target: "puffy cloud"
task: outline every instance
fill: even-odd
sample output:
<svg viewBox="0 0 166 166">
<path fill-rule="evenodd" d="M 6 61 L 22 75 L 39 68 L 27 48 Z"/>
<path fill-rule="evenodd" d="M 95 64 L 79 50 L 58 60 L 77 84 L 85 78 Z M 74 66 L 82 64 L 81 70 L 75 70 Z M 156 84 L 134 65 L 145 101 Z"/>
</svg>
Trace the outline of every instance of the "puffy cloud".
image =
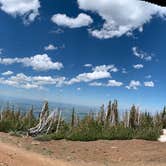
<svg viewBox="0 0 166 166">
<path fill-rule="evenodd" d="M 64 83 L 66 78 L 64 77 L 56 77 L 56 78 L 49 76 L 35 76 L 34 78 L 33 76 L 33 81 L 37 82 L 36 83 L 36 84 L 41 85 L 56 85 L 58 87 L 62 86 Z"/>
<path fill-rule="evenodd" d="M 119 82 L 115 80 L 109 80 L 108 83 L 94 82 L 88 84 L 91 86 L 97 86 L 110 87 L 119 87 L 123 85 L 123 83 L 121 82 Z"/>
<path fill-rule="evenodd" d="M 21 87 L 21 88 L 28 89 L 37 89 L 35 88 L 39 89 L 37 88 L 41 89 L 43 88 L 39 86 L 34 84 L 26 83 L 27 84 L 23 84 Z"/>
<path fill-rule="evenodd" d="M 59 87 L 64 84 L 64 82 L 66 78 L 64 77 L 59 77 L 43 76 L 28 76 L 22 73 L 20 73 L 14 76 L 12 76 L 6 79 L 4 78 L 0 78 L 0 84 L 8 85 L 13 86 L 18 88 L 33 89 L 35 88 L 39 89 L 43 89 L 43 86 L 48 85 L 56 85 L 54 86 Z"/>
<path fill-rule="evenodd" d="M 35 70 L 39 71 L 54 70 L 61 70 L 59 69 L 63 68 L 63 64 L 60 62 L 53 62 L 50 57 L 49 58 L 47 54 L 43 54 L 41 55 L 39 54 L 31 57 L 17 58 L 18 57 L 14 58 L 0 58 L 0 64 L 9 65 L 16 63 L 20 63 L 27 67 L 31 67 Z"/>
<path fill-rule="evenodd" d="M 141 85 L 140 81 L 138 81 L 132 80 L 128 86 L 125 87 L 128 89 L 132 89 L 136 90 L 139 89 L 137 88 L 141 86 Z"/>
<path fill-rule="evenodd" d="M 133 69 L 134 68 L 138 70 L 143 68 L 144 66 L 141 64 L 135 64 L 137 65 L 133 65 Z"/>
<path fill-rule="evenodd" d="M 155 85 L 153 81 L 148 81 L 150 82 L 144 82 L 144 86 L 147 87 L 154 87 Z"/>
<path fill-rule="evenodd" d="M 20 83 L 29 82 L 31 81 L 31 77 L 29 76 L 24 75 L 26 74 L 20 73 L 15 76 L 11 76 L 8 80 L 12 81 L 16 83 Z"/>
<path fill-rule="evenodd" d="M 95 80 L 106 78 L 110 78 L 111 76 L 111 74 L 107 71 L 92 71 L 94 72 L 84 73 L 80 74 L 74 78 L 73 78 L 70 80 L 69 80 L 67 84 L 72 84 L 82 82 L 89 82 Z"/>
<path fill-rule="evenodd" d="M 93 71 L 107 71 L 114 72 L 118 72 L 118 69 L 113 65 L 99 65 L 101 66 L 97 66 L 93 68 Z"/>
<path fill-rule="evenodd" d="M 84 67 L 92 67 L 94 65 L 90 64 L 85 64 Z"/>
<path fill-rule="evenodd" d="M 104 86 L 104 84 L 100 82 L 92 82 L 88 84 L 91 86 Z"/>
<path fill-rule="evenodd" d="M 59 48 L 51 44 L 49 44 L 49 45 L 44 47 L 44 48 L 46 51 L 57 50 Z"/>
<path fill-rule="evenodd" d="M 152 55 L 149 55 L 145 52 L 141 50 L 136 47 L 133 47 L 132 50 L 134 55 L 139 58 L 146 61 L 151 61 L 152 59 Z"/>
<path fill-rule="evenodd" d="M 0 64 L 9 65 L 10 65 L 17 62 L 18 58 L 0 58 Z"/>
<path fill-rule="evenodd" d="M 63 64 L 59 62 L 53 62 L 50 57 L 49 58 L 47 54 L 42 54 L 44 55 L 36 55 L 32 57 L 28 58 L 30 57 L 28 57 L 21 59 L 20 58 L 20 62 L 24 64 L 24 65 L 28 67 L 32 67 L 35 70 L 42 71 L 49 70 L 53 69 L 52 70 L 56 69 L 54 70 L 61 70 L 59 69 L 63 68 Z"/>
<path fill-rule="evenodd" d="M 15 82 L 10 80 L 5 80 L 4 78 L 0 78 L 0 84 L 2 84 L 11 86 L 15 86 L 16 87 L 18 83 Z"/>
<path fill-rule="evenodd" d="M 2 75 L 5 76 L 12 75 L 14 73 L 11 71 L 5 71 L 7 72 L 3 72 Z"/>
<path fill-rule="evenodd" d="M 110 78 L 111 77 L 111 73 L 109 72 L 116 72 L 119 70 L 113 65 L 100 65 L 102 66 L 97 66 L 92 69 L 92 72 L 87 73 L 83 73 L 78 75 L 74 78 L 73 78 L 66 83 L 70 85 L 71 84 L 82 82 L 89 82 L 95 80 L 107 78 Z"/>
<path fill-rule="evenodd" d="M 143 30 L 143 25 L 147 23 L 156 15 L 159 17 L 164 17 L 166 14 L 166 8 L 163 8 L 153 4 L 138 0 L 95 0 L 91 1 L 87 0 L 77 0 L 79 5 L 79 8 L 83 10 L 88 10 L 97 13 L 104 21 L 104 23 L 101 29 L 97 29 L 93 28 L 88 31 L 94 36 L 101 39 L 106 39 L 115 37 L 119 37 L 126 34 L 128 35 L 132 33 L 133 31 L 137 29 L 142 32 Z"/>
<path fill-rule="evenodd" d="M 23 17 L 24 22 L 27 23 L 34 21 L 35 18 L 39 15 L 40 1 L 38 0 L 0 0 L 0 9 L 8 14 L 12 15 L 14 17 L 19 16 Z"/>
<path fill-rule="evenodd" d="M 53 22 L 58 25 L 61 26 L 72 28 L 79 28 L 81 27 L 91 25 L 89 24 L 93 23 L 93 22 L 92 18 L 89 15 L 82 13 L 80 14 L 75 18 L 71 18 L 69 17 L 65 14 L 57 14 L 53 15 L 51 19 L 52 21 Z"/>
<path fill-rule="evenodd" d="M 119 87 L 123 85 L 123 83 L 121 82 L 119 82 L 115 80 L 109 80 L 107 86 L 115 87 Z"/>
<path fill-rule="evenodd" d="M 85 82 L 89 82 L 101 79 L 107 78 L 111 78 L 111 74 L 112 72 L 116 72 L 119 70 L 113 65 L 99 65 L 101 66 L 96 66 L 91 69 L 92 70 L 91 72 L 78 74 L 77 76 L 70 79 L 67 79 L 64 77 L 40 76 L 28 76 L 22 73 L 16 74 L 18 75 L 13 75 L 7 78 L 1 77 L 0 78 L 0 84 L 3 84 L 12 86 L 20 88 L 24 88 L 28 89 L 35 88 L 41 89 L 45 87 L 43 86 L 49 85 L 53 85 L 57 87 L 68 85 L 71 85 L 76 83 Z M 114 80 L 110 81 L 105 85 L 103 84 L 102 86 L 121 86 L 121 83 Z M 16 58 L 16 60 L 15 58 L 13 63 L 10 58 L 10 60 L 5 60 L 5 64 L 10 64 L 15 63 L 15 61 L 19 61 L 20 63 L 20 59 Z M 0 63 L 4 63 L 4 59 L 3 61 L 1 58 Z M 94 84 L 92 85 L 91 83 L 91 86 L 94 86 Z"/>
</svg>

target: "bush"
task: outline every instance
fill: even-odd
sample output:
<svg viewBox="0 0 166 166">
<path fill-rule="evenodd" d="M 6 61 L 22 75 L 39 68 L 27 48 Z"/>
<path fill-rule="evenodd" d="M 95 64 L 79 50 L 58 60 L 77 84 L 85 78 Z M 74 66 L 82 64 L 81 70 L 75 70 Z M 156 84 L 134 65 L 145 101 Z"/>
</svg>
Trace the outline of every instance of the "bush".
<svg viewBox="0 0 166 166">
<path fill-rule="evenodd" d="M 161 128 L 145 128 L 143 129 L 138 129 L 136 130 L 133 138 L 137 139 L 141 139 L 154 141 L 158 140 L 159 137 L 161 132 Z"/>
<path fill-rule="evenodd" d="M 88 118 L 89 117 L 85 117 L 80 123 L 77 127 L 73 128 L 72 129 L 68 134 L 67 133 L 66 139 L 76 141 L 94 141 L 101 138 L 102 136 L 102 125 L 97 122 L 93 120 Z"/>
<path fill-rule="evenodd" d="M 0 132 L 9 132 L 14 129 L 10 121 L 6 120 L 2 120 L 1 122 L 0 120 Z"/>
<path fill-rule="evenodd" d="M 111 127 L 108 129 L 104 129 L 102 136 L 102 139 L 111 140 L 128 140 L 134 138 L 132 137 L 133 135 L 133 130 L 130 128 L 126 128 L 122 126 L 118 126 L 116 127 Z"/>
</svg>

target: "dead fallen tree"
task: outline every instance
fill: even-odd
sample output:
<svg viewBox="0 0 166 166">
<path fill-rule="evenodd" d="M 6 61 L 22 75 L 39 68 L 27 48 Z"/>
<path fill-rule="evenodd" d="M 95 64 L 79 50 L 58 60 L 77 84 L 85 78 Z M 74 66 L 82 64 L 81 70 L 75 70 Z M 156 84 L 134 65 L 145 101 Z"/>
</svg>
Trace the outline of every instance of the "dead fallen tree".
<svg viewBox="0 0 166 166">
<path fill-rule="evenodd" d="M 57 113 L 58 111 L 56 110 L 50 113 L 49 112 L 48 106 L 48 102 L 45 102 L 42 108 L 39 119 L 39 123 L 34 127 L 29 129 L 28 131 L 28 135 L 31 136 L 37 136 L 39 134 L 48 134 L 53 124 L 58 120 L 58 125 L 57 123 L 56 133 L 58 132 L 59 124 L 60 126 L 61 115 L 61 111 L 59 111 L 59 118 L 57 115 L 58 115 Z M 58 117 L 58 119 L 56 118 Z"/>
</svg>

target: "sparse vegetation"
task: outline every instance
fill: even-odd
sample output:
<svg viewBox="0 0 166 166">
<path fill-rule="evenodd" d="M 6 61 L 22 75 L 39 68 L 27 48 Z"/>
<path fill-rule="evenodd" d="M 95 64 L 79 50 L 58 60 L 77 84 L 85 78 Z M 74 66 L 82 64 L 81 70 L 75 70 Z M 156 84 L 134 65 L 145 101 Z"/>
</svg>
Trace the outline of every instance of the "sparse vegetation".
<svg viewBox="0 0 166 166">
<path fill-rule="evenodd" d="M 35 117 L 33 112 L 33 108 L 25 114 L 24 114 L 19 111 L 10 110 L 10 108 L 8 107 L 1 112 L 0 113 L 0 131 L 3 132 L 11 132 L 11 131 L 15 132 L 20 131 L 24 132 L 28 129 L 36 124 L 38 120 Z"/>
<path fill-rule="evenodd" d="M 162 112 L 152 116 L 149 112 L 140 112 L 140 110 L 133 105 L 130 111 L 125 111 L 123 115 L 120 118 L 120 113 L 118 110 L 118 103 L 116 99 L 113 103 L 109 102 L 108 107 L 105 109 L 104 105 L 101 106 L 101 110 L 97 113 L 90 113 L 81 120 L 73 108 L 70 122 L 65 121 L 60 117 L 60 124 L 58 118 L 58 116 L 52 125 L 48 133 L 44 134 L 40 133 L 41 134 L 35 137 L 36 140 L 45 141 L 65 139 L 76 141 L 92 141 L 100 139 L 113 140 L 143 139 L 148 140 L 157 140 L 159 137 L 162 128 L 166 127 L 166 107 Z M 11 135 L 20 136 L 20 133 L 24 133 L 30 128 L 35 126 L 39 122 L 39 118 L 34 116 L 33 107 L 25 114 L 23 114 L 18 111 L 10 110 L 9 107 L 5 109 L 0 113 L 0 132 L 10 132 Z M 58 132 L 57 131 L 57 127 L 58 123 L 59 123 Z"/>
</svg>

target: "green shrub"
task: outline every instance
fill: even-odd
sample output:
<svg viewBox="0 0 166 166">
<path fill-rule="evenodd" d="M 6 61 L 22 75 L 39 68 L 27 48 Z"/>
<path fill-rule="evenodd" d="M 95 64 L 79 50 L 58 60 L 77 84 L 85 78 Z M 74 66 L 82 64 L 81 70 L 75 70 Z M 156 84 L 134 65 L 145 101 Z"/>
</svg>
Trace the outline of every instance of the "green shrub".
<svg viewBox="0 0 166 166">
<path fill-rule="evenodd" d="M 8 132 L 14 129 L 13 128 L 13 127 L 11 122 L 7 120 L 3 120 L 1 121 L 0 122 L 0 132 Z"/>
<path fill-rule="evenodd" d="M 88 118 L 89 117 L 85 117 L 80 123 L 79 126 L 78 126 L 74 128 L 66 135 L 66 139 L 72 140 L 75 141 L 93 141 L 101 138 L 102 134 L 102 125 L 99 123 L 93 120 Z"/>
<path fill-rule="evenodd" d="M 137 129 L 134 134 L 134 137 L 132 138 L 139 139 L 148 140 L 155 141 L 159 138 L 161 130 L 161 128 L 156 128 L 158 127 L 154 128 L 150 127 L 152 128 Z"/>
<path fill-rule="evenodd" d="M 102 136 L 102 139 L 111 140 L 127 140 L 132 139 L 133 134 L 133 130 L 130 128 L 126 128 L 122 126 L 116 126 L 118 127 L 113 126 L 115 127 L 111 127 L 107 129 L 108 128 L 104 129 Z"/>
</svg>

